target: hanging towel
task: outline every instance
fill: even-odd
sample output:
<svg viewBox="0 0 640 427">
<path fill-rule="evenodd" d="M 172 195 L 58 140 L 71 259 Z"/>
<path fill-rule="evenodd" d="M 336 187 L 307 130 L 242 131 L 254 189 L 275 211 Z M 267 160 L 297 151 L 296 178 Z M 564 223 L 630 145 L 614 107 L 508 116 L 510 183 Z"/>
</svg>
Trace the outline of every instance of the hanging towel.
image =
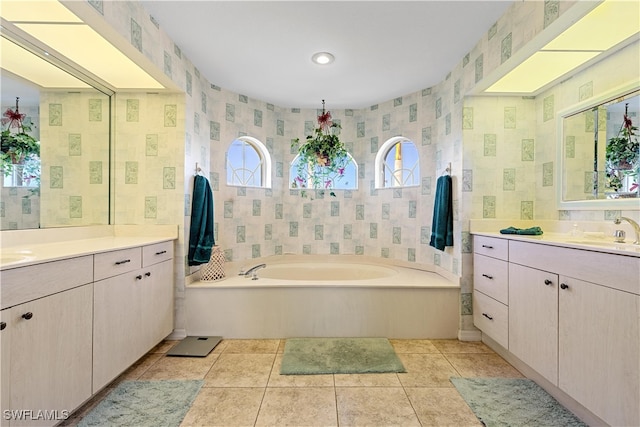
<svg viewBox="0 0 640 427">
<path fill-rule="evenodd" d="M 430 245 L 440 250 L 444 250 L 445 246 L 453 246 L 453 220 L 452 197 L 452 180 L 450 175 L 445 175 L 438 178 L 436 190 Z"/>
<path fill-rule="evenodd" d="M 194 179 L 194 185 L 192 203 L 191 221 L 189 242 L 188 261 L 188 265 L 192 266 L 204 264 L 210 261 L 212 249 L 214 245 L 214 232 L 213 195 L 208 180 L 204 177 L 200 175 L 196 175 Z"/>
<path fill-rule="evenodd" d="M 529 228 L 525 229 L 522 229 L 514 227 L 510 227 L 500 230 L 501 235 L 502 234 L 506 234 L 529 235 L 542 235 L 543 233 L 542 229 L 540 227 L 536 226 L 534 227 Z"/>
</svg>

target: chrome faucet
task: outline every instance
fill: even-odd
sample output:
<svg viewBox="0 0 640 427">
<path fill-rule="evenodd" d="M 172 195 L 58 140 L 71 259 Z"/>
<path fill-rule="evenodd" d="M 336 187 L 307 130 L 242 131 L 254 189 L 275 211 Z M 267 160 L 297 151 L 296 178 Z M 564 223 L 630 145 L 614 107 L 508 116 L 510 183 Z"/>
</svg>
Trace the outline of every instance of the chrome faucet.
<svg viewBox="0 0 640 427">
<path fill-rule="evenodd" d="M 262 268 L 266 268 L 266 264 L 263 263 L 250 268 L 245 272 L 244 273 L 244 277 L 249 277 L 250 275 L 252 276 L 252 280 L 256 280 L 258 279 L 257 274 L 257 270 L 261 269 Z"/>
<path fill-rule="evenodd" d="M 633 227 L 635 234 L 635 240 L 632 244 L 639 245 L 640 245 L 640 226 L 638 223 L 631 219 L 626 217 L 619 217 L 614 220 L 614 223 L 617 225 L 621 223 L 621 220 L 624 220 L 628 222 Z"/>
</svg>

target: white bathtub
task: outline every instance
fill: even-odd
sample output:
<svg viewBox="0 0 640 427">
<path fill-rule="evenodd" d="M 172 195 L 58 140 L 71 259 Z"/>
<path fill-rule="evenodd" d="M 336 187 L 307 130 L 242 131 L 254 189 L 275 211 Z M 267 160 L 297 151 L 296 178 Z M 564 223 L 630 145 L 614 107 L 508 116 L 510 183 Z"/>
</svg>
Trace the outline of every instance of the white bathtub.
<svg viewBox="0 0 640 427">
<path fill-rule="evenodd" d="M 257 259 L 241 263 L 226 263 L 226 279 L 213 282 L 194 282 L 188 285 L 185 292 L 186 334 L 192 336 L 205 335 L 221 336 L 225 338 L 272 338 L 328 336 L 381 336 L 391 338 L 456 338 L 458 332 L 460 297 L 459 285 L 433 272 L 392 265 L 389 260 L 356 256 L 292 256 L 286 255 Z M 264 262 L 267 266 L 257 271 L 258 280 L 237 276 L 242 266 L 244 270 Z"/>
</svg>

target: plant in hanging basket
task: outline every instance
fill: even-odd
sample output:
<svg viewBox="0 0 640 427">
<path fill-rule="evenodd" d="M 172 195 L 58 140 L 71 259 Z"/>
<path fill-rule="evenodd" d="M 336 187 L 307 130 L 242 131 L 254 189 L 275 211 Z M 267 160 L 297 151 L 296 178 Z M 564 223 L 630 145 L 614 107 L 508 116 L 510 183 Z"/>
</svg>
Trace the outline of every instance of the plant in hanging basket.
<svg viewBox="0 0 640 427">
<path fill-rule="evenodd" d="M 605 152 L 607 181 L 609 187 L 617 191 L 622 188 L 622 180 L 626 177 L 633 177 L 635 182 L 628 190 L 635 191 L 638 187 L 637 178 L 640 172 L 640 144 L 638 137 L 635 133 L 638 129 L 632 122 L 625 111 L 622 125 L 618 134 L 607 141 Z"/>
<path fill-rule="evenodd" d="M 6 177 L 11 174 L 15 165 L 22 164 L 28 159 L 35 156 L 39 156 L 40 152 L 40 143 L 32 136 L 27 133 L 31 131 L 31 127 L 24 123 L 25 115 L 20 113 L 18 107 L 18 100 L 16 100 L 16 107 L 15 111 L 9 108 L 4 114 L 1 121 L 3 125 L 7 125 L 6 129 L 2 130 L 0 140 L 0 156 L 2 168 Z M 16 128 L 16 132 L 11 130 Z"/>
<path fill-rule="evenodd" d="M 338 133 L 340 125 L 332 121 L 331 113 L 324 110 L 324 100 L 323 103 L 323 112 L 318 118 L 318 127 L 314 131 L 312 135 L 308 135 L 303 143 L 297 138 L 291 142 L 292 147 L 298 149 L 297 175 L 293 178 L 292 188 L 300 188 L 302 197 L 307 197 L 307 190 L 316 190 L 322 195 L 328 189 L 330 196 L 335 196 L 333 189 L 336 181 L 341 179 L 344 175 L 344 171 L 349 159 L 348 153 L 344 144 L 339 138 Z"/>
</svg>

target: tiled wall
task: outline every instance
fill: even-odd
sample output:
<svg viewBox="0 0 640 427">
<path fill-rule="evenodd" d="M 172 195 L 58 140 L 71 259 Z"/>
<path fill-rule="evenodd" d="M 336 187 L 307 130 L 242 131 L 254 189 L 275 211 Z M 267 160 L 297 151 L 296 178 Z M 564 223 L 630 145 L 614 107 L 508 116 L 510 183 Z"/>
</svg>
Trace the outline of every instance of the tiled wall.
<svg viewBox="0 0 640 427">
<path fill-rule="evenodd" d="M 288 166 L 295 154 L 290 148 L 291 139 L 303 137 L 316 120 L 317 110 L 286 109 L 227 91 L 208 81 L 137 2 L 91 2 L 92 6 L 121 34 L 184 90 L 184 138 L 177 137 L 167 143 L 179 154 L 184 149 L 184 201 L 164 208 L 181 211 L 185 222 L 179 240 L 183 250 L 190 220 L 192 179 L 197 161 L 214 188 L 217 243 L 221 245 L 229 259 L 240 260 L 280 253 L 359 253 L 430 266 L 462 280 L 461 330 L 473 330 L 471 299 L 472 286 L 471 247 L 468 224 L 470 218 L 559 218 L 555 205 L 555 126 L 551 117 L 559 106 L 569 105 L 562 87 L 534 99 L 510 98 L 465 99 L 465 94 L 571 6 L 573 1 L 518 2 L 513 4 L 439 85 L 359 110 L 332 110 L 329 99 L 327 106 L 342 126 L 341 137 L 359 165 L 358 191 L 338 191 L 338 198 L 309 200 L 288 189 Z M 373 186 L 373 162 L 376 150 L 390 137 L 400 135 L 413 140 L 420 151 L 421 185 L 417 188 L 376 190 Z M 263 189 L 226 186 L 225 153 L 229 144 L 239 135 L 249 135 L 262 141 L 269 149 L 274 165 L 273 188 Z M 454 247 L 439 252 L 426 244 L 430 231 L 435 181 L 451 163 L 454 189 Z M 184 294 L 184 268 L 177 271 L 176 329 L 184 328 L 182 298 Z M 127 203 L 141 206 L 146 192 L 131 192 Z M 560 212 L 560 218 L 582 214 Z M 147 221 L 139 213 L 132 221 Z M 124 143 L 119 137 L 115 146 Z"/>
<path fill-rule="evenodd" d="M 95 92 L 40 92 L 40 134 L 43 141 L 61 141 L 60 144 L 41 144 L 41 227 L 69 225 L 109 224 L 109 121 L 110 109 L 108 96 Z"/>
</svg>

